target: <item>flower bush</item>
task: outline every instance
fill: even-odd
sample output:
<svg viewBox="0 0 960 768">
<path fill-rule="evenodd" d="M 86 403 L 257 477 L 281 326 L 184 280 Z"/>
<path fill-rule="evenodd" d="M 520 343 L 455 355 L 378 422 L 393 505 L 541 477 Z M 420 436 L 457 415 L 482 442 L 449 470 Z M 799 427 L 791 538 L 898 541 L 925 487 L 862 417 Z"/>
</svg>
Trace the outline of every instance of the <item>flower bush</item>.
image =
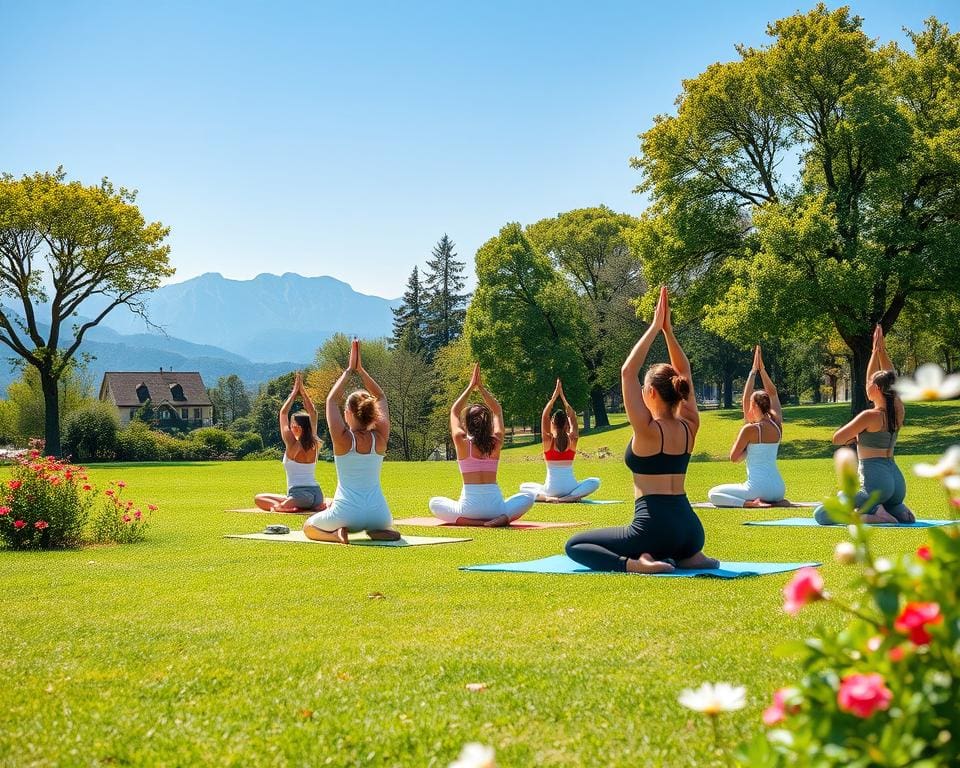
<svg viewBox="0 0 960 768">
<path fill-rule="evenodd" d="M 107 543 L 127 543 L 142 539 L 147 529 L 146 514 L 131 501 L 121 500 L 123 482 L 115 481 L 103 492 L 98 491 L 89 479 L 84 467 L 63 462 L 51 456 L 43 457 L 36 448 L 18 458 L 13 467 L 10 479 L 0 486 L 0 546 L 15 549 L 49 549 L 75 547 L 88 542 Z M 147 512 L 155 511 L 156 507 L 148 505 Z"/>
<path fill-rule="evenodd" d="M 829 593 L 819 575 L 800 570 L 784 590 L 786 611 L 794 613 L 810 602 L 822 600 L 850 616 L 840 631 L 819 630 L 818 636 L 791 647 L 800 655 L 804 676 L 794 686 L 777 691 L 762 718 L 768 730 L 738 749 L 739 762 L 752 766 L 914 766 L 924 768 L 960 765 L 960 570 L 960 525 L 929 529 L 929 541 L 914 552 L 893 560 L 874 557 L 868 532 L 850 501 L 858 488 L 855 466 L 843 455 L 836 461 L 842 494 L 826 503 L 831 517 L 848 522 L 851 542 L 835 551 L 838 562 L 857 566 L 857 601 L 848 606 Z M 943 482 L 953 515 L 959 502 L 951 489 L 960 467 L 947 461 L 920 471 Z"/>
</svg>

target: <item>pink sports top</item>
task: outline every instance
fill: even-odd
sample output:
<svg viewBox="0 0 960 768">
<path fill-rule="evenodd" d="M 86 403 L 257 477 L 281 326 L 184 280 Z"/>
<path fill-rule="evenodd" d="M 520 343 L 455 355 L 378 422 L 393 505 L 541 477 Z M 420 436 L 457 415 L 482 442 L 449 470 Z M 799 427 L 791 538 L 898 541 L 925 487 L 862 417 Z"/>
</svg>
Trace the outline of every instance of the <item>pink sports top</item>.
<svg viewBox="0 0 960 768">
<path fill-rule="evenodd" d="M 498 468 L 499 458 L 482 458 L 474 457 L 472 451 L 472 439 L 468 437 L 468 457 L 457 461 L 461 474 L 476 472 L 496 472 Z"/>
</svg>

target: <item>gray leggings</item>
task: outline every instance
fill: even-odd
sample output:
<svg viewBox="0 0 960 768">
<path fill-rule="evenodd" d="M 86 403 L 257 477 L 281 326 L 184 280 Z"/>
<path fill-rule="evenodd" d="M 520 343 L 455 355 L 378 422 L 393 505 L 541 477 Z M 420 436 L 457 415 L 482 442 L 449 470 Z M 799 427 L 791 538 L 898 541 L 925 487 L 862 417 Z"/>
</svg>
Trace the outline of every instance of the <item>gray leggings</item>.
<svg viewBox="0 0 960 768">
<path fill-rule="evenodd" d="M 874 514 L 879 504 L 901 523 L 911 520 L 910 511 L 904 503 L 906 491 L 905 480 L 893 458 L 870 458 L 860 460 L 860 473 L 863 487 L 856 494 L 854 502 L 861 514 Z M 822 505 L 815 509 L 814 516 L 818 523 L 825 525 L 835 524 Z M 875 504 L 869 508 L 860 508 L 875 491 L 878 495 Z"/>
</svg>

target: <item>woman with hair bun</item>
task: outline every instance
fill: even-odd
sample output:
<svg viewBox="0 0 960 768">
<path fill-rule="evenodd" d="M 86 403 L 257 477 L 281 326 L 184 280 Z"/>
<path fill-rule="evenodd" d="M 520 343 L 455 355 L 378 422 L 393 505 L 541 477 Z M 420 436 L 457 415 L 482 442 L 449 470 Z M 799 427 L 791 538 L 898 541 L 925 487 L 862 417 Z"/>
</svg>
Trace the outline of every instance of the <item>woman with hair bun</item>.
<svg viewBox="0 0 960 768">
<path fill-rule="evenodd" d="M 448 523 L 462 525 L 480 525 L 488 527 L 506 526 L 519 518 L 533 506 L 536 496 L 530 492 L 522 492 L 505 499 L 497 483 L 497 471 L 504 433 L 502 409 L 499 403 L 483 385 L 479 365 L 475 364 L 470 382 L 451 407 L 450 416 L 451 435 L 454 442 L 463 483 L 462 493 L 458 501 L 445 497 L 432 497 L 429 502 L 429 509 L 435 516 Z M 484 403 L 468 405 L 469 397 L 475 389 Z"/>
<path fill-rule="evenodd" d="M 579 433 L 576 413 L 566 400 L 561 381 L 558 377 L 553 395 L 544 408 L 541 419 L 541 430 L 547 474 L 544 484 L 534 483 L 521 483 L 521 490 L 533 493 L 538 501 L 559 503 L 576 502 L 596 491 L 600 485 L 599 478 L 591 477 L 578 482 L 575 477 L 572 465 L 575 458 Z M 563 404 L 563 409 L 554 412 L 553 407 L 559 398 Z"/>
<path fill-rule="evenodd" d="M 693 390 L 690 364 L 673 332 L 667 290 L 662 287 L 652 323 L 631 351 L 620 370 L 625 408 L 634 433 L 625 451 L 625 462 L 633 474 L 635 493 L 635 515 L 631 525 L 583 532 L 567 541 L 566 552 L 571 559 L 593 570 L 638 573 L 664 573 L 677 569 L 709 569 L 718 567 L 718 561 L 705 556 L 702 550 L 705 538 L 703 526 L 687 499 L 684 488 L 685 475 L 700 423 Z M 651 366 L 641 386 L 638 376 L 651 346 L 661 330 L 664 335 L 671 363 Z"/>
<path fill-rule="evenodd" d="M 782 412 L 777 390 L 764 367 L 761 349 L 757 344 L 754 353 L 754 361 L 744 389 L 742 405 L 744 418 L 748 423 L 742 427 L 730 453 L 730 460 L 736 463 L 746 458 L 747 483 L 721 485 L 710 489 L 708 496 L 711 503 L 718 507 L 767 507 L 785 503 L 785 484 L 777 466 L 777 456 L 782 436 Z M 759 372 L 764 389 L 754 391 L 755 378 Z"/>
<path fill-rule="evenodd" d="M 389 412 L 384 391 L 362 366 L 359 341 L 353 340 L 348 365 L 326 397 L 326 416 L 330 431 L 338 482 L 332 503 L 328 508 L 311 516 L 303 525 L 304 535 L 313 540 L 349 543 L 348 534 L 365 530 L 372 540 L 398 540 L 401 534 L 392 529 L 392 517 L 381 487 L 380 476 L 390 430 Z M 339 405 L 347 381 L 352 373 L 358 374 L 365 388 L 351 393 L 342 412 Z"/>
<path fill-rule="evenodd" d="M 878 324 L 874 331 L 873 348 L 866 375 L 866 394 L 873 404 L 873 409 L 864 410 L 833 435 L 833 445 L 842 445 L 856 441 L 862 487 L 855 497 L 854 502 L 864 522 L 877 523 L 909 523 L 915 521 L 915 516 L 904 503 L 906 492 L 905 480 L 893 458 L 898 433 L 904 422 L 904 407 L 893 386 L 896 380 L 896 375 L 886 350 L 882 328 Z M 822 526 L 835 523 L 821 504 L 814 511 L 814 517 Z M 878 494 L 870 507 L 863 506 L 874 493 Z"/>
</svg>

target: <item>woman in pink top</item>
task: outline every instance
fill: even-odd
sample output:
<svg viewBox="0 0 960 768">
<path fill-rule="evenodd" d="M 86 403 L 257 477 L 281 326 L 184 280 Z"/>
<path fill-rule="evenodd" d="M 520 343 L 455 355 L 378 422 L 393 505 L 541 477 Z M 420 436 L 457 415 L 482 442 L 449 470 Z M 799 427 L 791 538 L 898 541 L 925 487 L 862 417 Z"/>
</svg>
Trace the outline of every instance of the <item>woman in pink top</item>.
<svg viewBox="0 0 960 768">
<path fill-rule="evenodd" d="M 482 384 L 479 365 L 475 365 L 469 385 L 453 404 L 450 414 L 451 435 L 455 445 L 463 486 L 459 501 L 444 497 L 432 497 L 429 502 L 430 511 L 444 522 L 462 525 L 505 526 L 522 516 L 534 505 L 535 495 L 526 491 L 504 499 L 497 482 L 497 470 L 504 432 L 501 405 Z M 474 389 L 481 396 L 483 404 L 466 405 Z"/>
</svg>

